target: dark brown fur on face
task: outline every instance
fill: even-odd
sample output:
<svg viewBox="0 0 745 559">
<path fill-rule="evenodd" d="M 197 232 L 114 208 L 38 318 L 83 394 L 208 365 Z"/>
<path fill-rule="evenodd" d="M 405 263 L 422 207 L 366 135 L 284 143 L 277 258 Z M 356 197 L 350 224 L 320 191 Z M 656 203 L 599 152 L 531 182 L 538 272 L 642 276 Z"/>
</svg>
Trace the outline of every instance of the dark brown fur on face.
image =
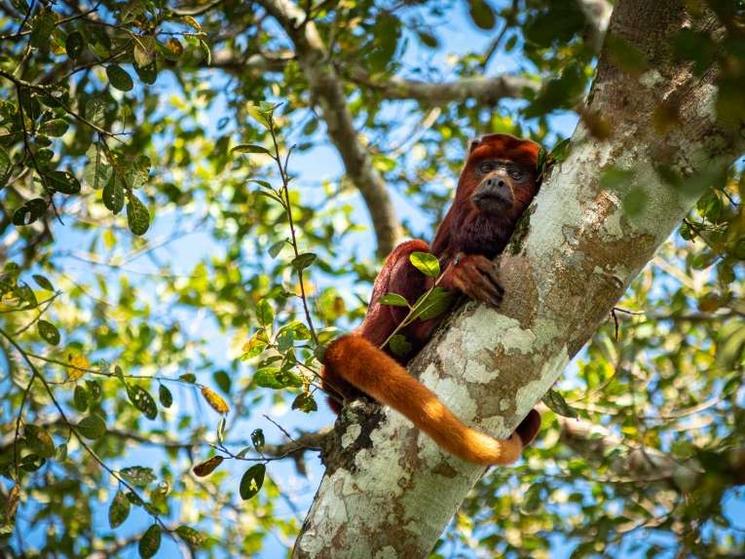
<svg viewBox="0 0 745 559">
<path fill-rule="evenodd" d="M 538 190 L 537 178 L 538 144 L 503 134 L 491 134 L 474 141 L 460 177 L 453 204 L 438 228 L 431 248 L 422 240 L 413 240 L 401 244 L 390 254 L 376 280 L 366 318 L 354 334 L 340 338 L 331 344 L 326 351 L 322 373 L 325 389 L 342 399 L 356 398 L 363 393 L 401 412 L 447 451 L 463 459 L 480 464 L 506 464 L 515 460 L 523 447 L 534 438 L 540 426 L 540 416 L 533 409 L 509 440 L 500 441 L 466 427 L 429 390 L 408 374 L 403 367 L 427 342 L 443 317 L 424 321 L 416 321 L 402 332 L 412 346 L 412 351 L 404 356 L 393 356 L 388 348 L 377 349 L 406 317 L 407 309 L 379 303 L 385 293 L 400 293 L 411 305 L 433 285 L 434 280 L 423 275 L 410 262 L 409 257 L 415 251 L 430 252 L 438 257 L 443 272 L 438 284 L 492 306 L 500 304 L 503 291 L 499 283 L 499 269 L 492 259 L 503 251 L 518 221 Z M 339 402 L 332 400 L 331 405 L 338 412 Z"/>
<path fill-rule="evenodd" d="M 459 179 L 454 202 L 438 229 L 432 244 L 432 253 L 447 263 L 456 253 L 479 254 L 492 258 L 503 250 L 519 218 L 531 202 L 538 189 L 536 182 L 538 152 L 540 148 L 538 144 L 506 135 L 493 134 L 472 142 L 469 156 Z M 496 191 L 510 192 L 500 207 L 480 207 L 479 201 L 486 193 Z M 522 172 L 518 179 L 509 174 L 514 169 Z"/>
</svg>

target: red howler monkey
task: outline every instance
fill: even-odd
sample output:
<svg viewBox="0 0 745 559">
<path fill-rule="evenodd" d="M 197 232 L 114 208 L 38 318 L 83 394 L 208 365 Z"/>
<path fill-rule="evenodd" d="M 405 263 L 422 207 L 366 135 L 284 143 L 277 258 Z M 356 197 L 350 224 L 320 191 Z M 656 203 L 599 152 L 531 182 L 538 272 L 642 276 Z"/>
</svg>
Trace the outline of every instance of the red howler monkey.
<svg viewBox="0 0 745 559">
<path fill-rule="evenodd" d="M 540 416 L 533 409 L 509 439 L 499 440 L 467 427 L 444 406 L 434 394 L 406 371 L 404 366 L 425 344 L 443 318 L 415 321 L 401 331 L 413 348 L 406 356 L 393 356 L 388 348 L 378 349 L 408 314 L 408 309 L 379 303 L 385 293 L 400 293 L 411 305 L 433 285 L 434 279 L 424 275 L 411 264 L 409 257 L 415 251 L 430 252 L 438 258 L 443 272 L 438 285 L 492 306 L 500 304 L 503 291 L 499 283 L 498 266 L 491 260 L 503 251 L 520 217 L 538 190 L 538 144 L 503 134 L 492 134 L 473 141 L 457 187 L 453 204 L 438 228 L 431 247 L 421 240 L 408 241 L 396 247 L 388 257 L 375 281 L 368 312 L 362 324 L 353 334 L 341 337 L 330 344 L 324 353 L 322 373 L 325 387 L 346 400 L 365 394 L 403 414 L 445 450 L 465 460 L 480 464 L 509 464 L 517 459 L 523 447 L 533 439 L 540 425 Z M 330 401 L 334 411 L 339 411 L 338 402 Z"/>
</svg>

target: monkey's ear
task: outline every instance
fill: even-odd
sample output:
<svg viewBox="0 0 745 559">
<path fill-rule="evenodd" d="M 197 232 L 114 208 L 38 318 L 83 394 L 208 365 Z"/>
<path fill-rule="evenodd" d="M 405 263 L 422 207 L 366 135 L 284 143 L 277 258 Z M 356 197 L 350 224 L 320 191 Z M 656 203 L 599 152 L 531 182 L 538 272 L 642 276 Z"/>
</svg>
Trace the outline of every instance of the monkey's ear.
<svg viewBox="0 0 745 559">
<path fill-rule="evenodd" d="M 469 151 L 469 156 L 473 151 L 481 142 L 481 138 L 475 138 L 470 142 Z"/>
</svg>

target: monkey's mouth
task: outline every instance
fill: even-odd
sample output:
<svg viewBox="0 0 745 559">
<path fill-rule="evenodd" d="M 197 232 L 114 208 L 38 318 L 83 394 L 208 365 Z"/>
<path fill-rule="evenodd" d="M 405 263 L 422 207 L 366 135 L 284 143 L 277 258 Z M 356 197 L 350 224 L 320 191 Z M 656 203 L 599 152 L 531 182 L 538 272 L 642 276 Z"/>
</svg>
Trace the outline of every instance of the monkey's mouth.
<svg viewBox="0 0 745 559">
<path fill-rule="evenodd" d="M 512 198 L 508 189 L 503 188 L 499 189 L 488 189 L 476 192 L 472 195 L 471 200 L 476 207 L 484 211 L 500 211 L 508 208 L 512 206 Z"/>
</svg>

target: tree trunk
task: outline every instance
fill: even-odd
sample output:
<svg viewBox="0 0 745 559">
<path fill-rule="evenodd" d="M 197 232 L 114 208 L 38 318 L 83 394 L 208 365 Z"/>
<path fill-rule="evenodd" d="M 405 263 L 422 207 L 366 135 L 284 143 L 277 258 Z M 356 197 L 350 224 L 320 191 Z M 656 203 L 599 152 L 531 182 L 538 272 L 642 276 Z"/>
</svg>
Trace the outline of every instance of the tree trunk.
<svg viewBox="0 0 745 559">
<path fill-rule="evenodd" d="M 711 14 L 694 22 L 678 0 L 620 0 L 616 5 L 588 105 L 583 110 L 584 122 L 574 131 L 569 158 L 556 165 L 501 260 L 505 298 L 499 313 L 470 302 L 454 316 L 408 368 L 463 419 L 498 437 L 506 437 L 553 384 L 570 359 L 582 348 L 635 276 L 678 225 L 711 180 L 712 169 L 719 172 L 744 149 L 740 128 L 715 121 L 715 68 L 702 79 L 692 75 L 690 66 L 672 61 L 669 37 L 684 26 L 714 31 L 719 24 Z M 443 454 L 430 439 L 413 428 L 410 422 L 388 408 L 355 416 L 353 407 L 342 416 L 337 426 L 337 447 L 326 459 L 328 467 L 293 552 L 296 557 L 405 558 L 425 557 L 484 469 Z M 629 50 L 623 45 L 632 45 L 647 61 L 630 74 L 611 64 Z M 655 111 L 662 105 L 678 107 L 676 122 L 662 133 L 652 124 Z M 627 180 L 600 181 L 610 167 Z M 607 126 L 611 134 L 603 139 L 589 134 Z M 679 176 L 676 187 L 660 177 Z M 632 214 L 624 210 L 634 204 L 641 207 Z"/>
</svg>

